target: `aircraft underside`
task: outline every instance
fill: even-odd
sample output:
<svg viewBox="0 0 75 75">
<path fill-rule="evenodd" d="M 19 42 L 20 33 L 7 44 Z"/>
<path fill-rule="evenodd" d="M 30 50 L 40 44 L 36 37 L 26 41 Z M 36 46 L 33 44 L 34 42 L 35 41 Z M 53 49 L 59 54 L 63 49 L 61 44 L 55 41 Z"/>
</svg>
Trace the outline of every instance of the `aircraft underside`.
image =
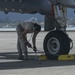
<svg viewBox="0 0 75 75">
<path fill-rule="evenodd" d="M 46 36 L 43 43 L 43 46 L 45 53 L 49 59 L 57 59 L 59 55 L 66 54 L 68 54 L 71 48 L 70 45 L 71 42 L 72 44 L 72 41 L 68 36 L 66 32 L 66 16 L 67 12 L 66 9 L 67 11 L 66 7 L 65 8 L 63 4 L 61 4 L 62 2 L 62 0 L 0 0 L 0 11 L 4 11 L 7 15 L 8 12 L 13 12 L 25 14 L 24 13 L 34 14 L 35 13 L 39 13 L 43 15 L 45 15 L 45 27 L 46 25 L 45 29 L 46 31 L 50 31 L 49 32 Z M 71 1 L 70 3 L 71 3 L 70 5 L 66 3 L 65 6 L 69 7 L 74 7 L 74 3 L 73 6 L 72 5 Z M 60 12 L 61 16 L 59 17 L 58 13 L 57 6 L 60 8 Z M 65 2 L 67 0 L 63 0 L 65 4 Z M 73 0 L 69 0 L 72 1 L 73 3 Z M 53 4 L 53 8 L 52 6 Z M 55 11 L 52 11 L 53 10 Z"/>
</svg>

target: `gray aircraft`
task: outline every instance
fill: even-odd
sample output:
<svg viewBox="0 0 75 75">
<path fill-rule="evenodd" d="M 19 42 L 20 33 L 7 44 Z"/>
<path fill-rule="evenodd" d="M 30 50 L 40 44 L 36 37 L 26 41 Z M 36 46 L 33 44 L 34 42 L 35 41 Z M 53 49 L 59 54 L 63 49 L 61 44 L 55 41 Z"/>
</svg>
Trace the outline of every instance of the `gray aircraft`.
<svg viewBox="0 0 75 75">
<path fill-rule="evenodd" d="M 66 17 L 67 13 L 67 8 L 75 8 L 75 0 L 0 0 L 0 11 L 4 11 L 7 15 L 8 12 L 12 12 L 25 14 L 26 13 L 31 14 L 40 13 L 41 15 L 45 15 L 45 31 L 49 31 L 49 32 L 44 39 L 43 45 L 46 56 L 50 59 L 57 59 L 59 55 L 64 54 L 68 54 L 70 50 L 72 47 L 72 45 L 70 48 L 70 43 L 71 45 L 72 41 L 68 36 L 66 32 L 66 25 L 67 15 Z M 60 16 L 59 14 L 60 11 Z"/>
</svg>

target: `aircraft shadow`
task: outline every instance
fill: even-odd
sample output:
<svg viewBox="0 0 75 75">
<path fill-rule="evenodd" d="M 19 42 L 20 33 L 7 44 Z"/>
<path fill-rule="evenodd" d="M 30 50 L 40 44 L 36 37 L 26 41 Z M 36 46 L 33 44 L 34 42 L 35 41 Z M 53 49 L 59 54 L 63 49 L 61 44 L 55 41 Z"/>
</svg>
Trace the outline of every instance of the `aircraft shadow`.
<svg viewBox="0 0 75 75">
<path fill-rule="evenodd" d="M 25 60 L 21 61 L 23 60 L 18 60 L 18 53 L 16 52 L 3 52 L 5 53 L 0 53 L 0 62 L 1 60 L 0 65 L 0 70 L 14 69 L 22 69 L 26 68 L 24 69 L 28 68 L 32 68 L 45 67 L 49 67 L 62 66 L 75 65 L 75 61 L 74 60 L 72 61 L 65 61 L 51 60 L 36 60 L 38 59 L 31 60 Z M 35 55 L 29 55 L 30 57 L 35 58 Z M 6 62 L 4 61 L 2 60 L 6 60 Z M 9 60 L 10 60 L 10 61 L 9 62 Z M 13 61 L 12 62 L 12 60 L 13 60 Z"/>
</svg>

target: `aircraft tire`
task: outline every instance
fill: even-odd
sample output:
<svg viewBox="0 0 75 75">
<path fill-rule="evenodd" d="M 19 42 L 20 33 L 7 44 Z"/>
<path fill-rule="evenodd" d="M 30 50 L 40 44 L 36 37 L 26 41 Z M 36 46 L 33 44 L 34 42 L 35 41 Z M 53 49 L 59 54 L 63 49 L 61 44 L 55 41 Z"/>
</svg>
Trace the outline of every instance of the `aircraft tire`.
<svg viewBox="0 0 75 75">
<path fill-rule="evenodd" d="M 55 30 L 50 32 L 46 35 L 46 36 L 44 40 L 43 46 L 45 53 L 48 58 L 49 59 L 56 60 L 57 59 L 59 55 L 66 54 L 68 54 L 70 50 L 70 45 L 69 36 L 68 38 L 67 33 L 66 35 L 63 31 L 59 30 Z"/>
</svg>

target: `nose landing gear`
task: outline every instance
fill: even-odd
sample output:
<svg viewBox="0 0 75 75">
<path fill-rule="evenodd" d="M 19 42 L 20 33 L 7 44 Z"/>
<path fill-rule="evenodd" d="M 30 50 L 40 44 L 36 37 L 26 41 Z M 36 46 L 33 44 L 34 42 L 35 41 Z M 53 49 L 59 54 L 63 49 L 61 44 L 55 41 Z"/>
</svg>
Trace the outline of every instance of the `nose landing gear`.
<svg viewBox="0 0 75 75">
<path fill-rule="evenodd" d="M 54 30 L 56 31 L 52 31 L 47 34 L 44 40 L 44 41 L 43 45 L 46 56 L 50 59 L 57 59 L 59 55 L 66 54 L 68 54 L 70 50 L 70 40 L 67 34 L 66 35 L 63 31 L 59 30 Z"/>
</svg>

